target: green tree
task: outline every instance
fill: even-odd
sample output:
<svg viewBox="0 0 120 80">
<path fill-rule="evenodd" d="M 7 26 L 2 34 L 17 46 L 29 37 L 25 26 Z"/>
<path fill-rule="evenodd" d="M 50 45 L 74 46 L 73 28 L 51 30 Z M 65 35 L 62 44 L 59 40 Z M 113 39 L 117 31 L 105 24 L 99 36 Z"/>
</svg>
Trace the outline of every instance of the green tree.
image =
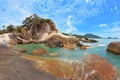
<svg viewBox="0 0 120 80">
<path fill-rule="evenodd" d="M 28 17 L 24 20 L 23 21 L 23 27 L 27 27 L 29 29 L 32 27 L 37 27 L 35 26 L 40 25 L 42 18 L 35 14 L 31 15 L 30 17 Z"/>
<path fill-rule="evenodd" d="M 21 25 L 20 26 L 16 26 L 16 32 L 20 33 L 22 28 L 24 27 Z"/>
<path fill-rule="evenodd" d="M 14 25 L 11 24 L 6 27 L 7 32 L 13 32 L 14 30 Z"/>
</svg>

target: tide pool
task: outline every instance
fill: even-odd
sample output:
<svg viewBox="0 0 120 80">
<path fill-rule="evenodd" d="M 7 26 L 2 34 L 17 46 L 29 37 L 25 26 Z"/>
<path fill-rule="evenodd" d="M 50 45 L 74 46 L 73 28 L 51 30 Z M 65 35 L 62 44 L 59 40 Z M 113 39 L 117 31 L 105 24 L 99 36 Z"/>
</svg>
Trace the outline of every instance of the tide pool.
<svg viewBox="0 0 120 80">
<path fill-rule="evenodd" d="M 116 67 L 120 69 L 120 55 L 117 55 L 110 52 L 107 52 L 106 49 L 109 43 L 111 42 L 120 41 L 119 39 L 95 39 L 99 41 L 96 43 L 87 43 L 81 42 L 84 44 L 92 46 L 86 50 L 81 50 L 78 48 L 77 48 L 74 50 L 69 50 L 61 48 L 50 48 L 46 46 L 43 44 L 21 44 L 14 46 L 17 47 L 22 47 L 27 49 L 26 55 L 27 54 L 31 54 L 32 52 L 32 50 L 40 48 L 44 48 L 45 49 L 50 53 L 52 53 L 57 52 L 58 54 L 58 56 L 54 58 L 66 59 L 71 60 L 71 59 L 78 60 L 84 55 L 89 54 L 96 54 L 100 56 L 112 64 Z M 49 56 L 45 56 L 43 57 L 47 57 Z"/>
</svg>

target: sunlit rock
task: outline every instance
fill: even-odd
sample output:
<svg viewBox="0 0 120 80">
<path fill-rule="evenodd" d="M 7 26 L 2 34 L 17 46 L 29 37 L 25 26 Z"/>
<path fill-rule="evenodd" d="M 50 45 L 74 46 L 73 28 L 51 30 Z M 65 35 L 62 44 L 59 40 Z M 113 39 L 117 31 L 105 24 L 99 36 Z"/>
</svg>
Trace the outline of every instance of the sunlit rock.
<svg viewBox="0 0 120 80">
<path fill-rule="evenodd" d="M 108 45 L 107 50 L 107 51 L 114 52 L 112 53 L 119 54 L 120 56 L 120 42 L 112 42 Z"/>
<path fill-rule="evenodd" d="M 37 49 L 33 50 L 32 54 L 39 55 L 47 54 L 48 52 L 43 48 L 39 48 L 41 49 Z"/>
</svg>

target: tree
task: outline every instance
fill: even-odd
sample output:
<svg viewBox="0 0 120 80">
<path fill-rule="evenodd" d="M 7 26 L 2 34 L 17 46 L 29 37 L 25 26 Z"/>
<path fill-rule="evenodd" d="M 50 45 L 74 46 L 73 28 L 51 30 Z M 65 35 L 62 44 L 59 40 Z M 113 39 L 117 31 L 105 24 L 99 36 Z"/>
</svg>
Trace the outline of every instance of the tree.
<svg viewBox="0 0 120 80">
<path fill-rule="evenodd" d="M 7 32 L 13 32 L 14 30 L 14 25 L 11 24 L 6 27 Z"/>
<path fill-rule="evenodd" d="M 29 34 L 33 35 L 31 36 L 36 36 L 37 33 L 39 33 L 40 28 L 41 30 L 44 29 L 45 26 L 48 24 L 50 25 L 51 30 L 57 30 L 53 21 L 49 19 L 44 19 L 35 14 L 31 15 L 31 16 L 26 18 L 23 22 L 23 27 L 27 27 L 25 28 L 29 30 Z M 44 24 L 44 27 L 43 26 Z"/>
<path fill-rule="evenodd" d="M 33 26 L 34 27 L 40 24 L 40 23 L 42 19 L 42 18 L 35 14 L 31 15 L 30 17 L 28 17 L 24 20 L 23 21 L 23 27 L 28 27 L 26 28 L 31 29 L 29 28 Z"/>
<path fill-rule="evenodd" d="M 20 33 L 22 28 L 24 27 L 21 25 L 20 26 L 16 26 L 16 32 Z"/>
</svg>

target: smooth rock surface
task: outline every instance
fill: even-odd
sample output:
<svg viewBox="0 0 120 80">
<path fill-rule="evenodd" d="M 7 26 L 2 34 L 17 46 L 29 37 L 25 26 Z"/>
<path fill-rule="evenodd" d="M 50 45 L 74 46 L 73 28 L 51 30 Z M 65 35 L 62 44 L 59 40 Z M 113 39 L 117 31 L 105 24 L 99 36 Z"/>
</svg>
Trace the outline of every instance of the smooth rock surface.
<svg viewBox="0 0 120 80">
<path fill-rule="evenodd" d="M 42 71 L 35 69 L 34 65 L 33 67 L 33 62 L 30 60 L 28 60 L 19 56 L 19 54 L 14 51 L 11 50 L 7 48 L 4 48 L 0 47 L 0 80 L 61 80 L 59 79 L 58 79 L 55 77 L 43 71 Z"/>
<path fill-rule="evenodd" d="M 33 50 L 32 54 L 39 55 L 47 54 L 48 52 L 43 48 L 39 48 L 41 49 L 37 49 Z"/>
<path fill-rule="evenodd" d="M 115 54 L 119 54 L 120 56 L 120 42 L 112 42 L 108 45 L 107 50 L 108 51 L 113 52 Z"/>
</svg>

